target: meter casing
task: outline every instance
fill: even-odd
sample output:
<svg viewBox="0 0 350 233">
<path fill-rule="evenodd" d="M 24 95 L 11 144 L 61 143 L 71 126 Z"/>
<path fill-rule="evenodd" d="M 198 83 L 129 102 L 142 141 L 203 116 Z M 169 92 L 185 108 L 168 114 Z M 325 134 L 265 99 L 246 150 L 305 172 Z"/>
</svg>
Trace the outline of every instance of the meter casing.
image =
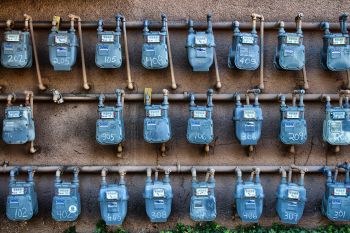
<svg viewBox="0 0 350 233">
<path fill-rule="evenodd" d="M 236 20 L 233 24 L 234 33 L 233 31 L 232 45 L 231 45 L 229 50 L 228 65 L 229 69 L 230 68 L 245 70 L 256 70 L 260 65 L 260 48 L 258 44 L 258 36 L 254 28 L 251 33 L 242 33 L 239 29 L 239 24 Z"/>
<path fill-rule="evenodd" d="M 166 18 L 162 18 L 162 27 L 161 31 L 149 31 L 148 26 L 148 21 L 145 19 L 144 24 L 143 34 L 144 42 L 142 48 L 142 65 L 147 69 L 163 69 L 168 67 L 168 54 L 167 39 L 166 22 Z"/>
<path fill-rule="evenodd" d="M 261 216 L 263 209 L 264 191 L 262 186 L 260 182 L 260 178 L 258 173 L 256 173 L 256 179 L 254 183 L 253 178 L 253 174 L 250 179 L 251 180 L 245 181 L 242 180 L 242 173 L 238 168 L 237 175 L 237 181 L 234 192 L 233 196 L 235 200 L 236 204 L 236 209 L 239 216 L 243 222 L 258 222 Z"/>
<path fill-rule="evenodd" d="M 16 181 L 13 175 L 12 179 L 12 174 L 8 185 L 9 189 L 9 195 L 7 196 L 6 211 L 6 215 L 9 220 L 14 221 L 25 221 L 29 220 L 38 213 L 38 205 L 37 194 L 35 191 L 35 184 L 33 180 L 33 171 L 29 171 L 29 177 L 27 181 Z"/>
<path fill-rule="evenodd" d="M 54 186 L 55 190 L 55 195 L 52 201 L 52 218 L 56 221 L 75 221 L 79 217 L 81 210 L 81 205 L 79 189 L 79 181 L 76 177 L 72 182 L 62 182 L 61 180 L 57 181 L 56 179 Z"/>
<path fill-rule="evenodd" d="M 348 179 L 342 182 L 337 182 L 336 179 L 332 179 L 332 173 L 327 167 L 326 169 L 328 177 L 325 186 L 325 192 L 322 199 L 322 214 L 326 216 L 329 220 L 334 221 L 350 221 L 350 183 Z M 347 167 L 346 173 L 348 177 L 349 171 Z"/>
<path fill-rule="evenodd" d="M 212 174 L 209 179 L 205 181 L 201 182 L 197 181 L 196 178 L 192 180 L 192 195 L 190 205 L 190 216 L 192 220 L 197 221 L 214 221 L 217 215 L 216 207 L 215 186 L 215 180 Z"/>
<path fill-rule="evenodd" d="M 194 31 L 193 26 L 193 21 L 189 19 L 189 31 L 186 44 L 188 59 L 189 62 L 194 71 L 209 71 L 209 68 L 212 66 L 214 58 L 215 41 L 212 29 L 211 15 L 209 14 L 207 17 L 208 25 L 208 29 L 205 31 Z"/>
<path fill-rule="evenodd" d="M 34 121 L 32 117 L 32 110 L 30 106 L 25 106 L 19 105 L 21 106 L 10 106 L 6 107 L 5 112 L 5 118 L 3 121 L 3 130 L 2 134 L 3 140 L 6 144 L 24 144 L 30 141 L 34 141 L 35 137 L 35 128 Z"/>
<path fill-rule="evenodd" d="M 323 140 L 332 145 L 350 145 L 350 107 L 346 105 L 341 104 L 340 106 L 332 107 L 329 100 L 327 101 L 326 108 L 326 115 L 325 119 L 323 123 Z"/>
<path fill-rule="evenodd" d="M 280 132 L 279 137 L 282 143 L 289 145 L 302 144 L 306 143 L 307 137 L 307 126 L 306 121 L 304 117 L 304 105 L 299 105 L 287 106 L 283 100 L 280 109 L 281 122 L 280 123 Z"/>
<path fill-rule="evenodd" d="M 233 114 L 233 120 L 235 123 L 235 134 L 241 145 L 256 145 L 258 142 L 261 136 L 262 123 L 263 119 L 262 110 L 257 100 L 257 95 L 256 100 L 253 105 L 248 104 L 242 105 L 239 97 L 237 100 L 236 107 Z"/>
<path fill-rule="evenodd" d="M 123 222 L 127 214 L 127 206 L 129 197 L 127 188 L 124 182 L 120 181 L 119 184 L 113 184 L 101 183 L 101 187 L 99 193 L 100 212 L 103 220 L 105 221 L 107 225 L 121 225 Z"/>
<path fill-rule="evenodd" d="M 49 57 L 51 65 L 53 66 L 55 71 L 70 71 L 75 63 L 77 58 L 78 40 L 74 29 L 70 29 L 69 31 L 58 31 L 53 28 L 50 33 L 48 38 L 49 52 Z"/>
<path fill-rule="evenodd" d="M 101 19 L 99 21 L 99 26 L 97 31 L 97 35 L 98 41 L 96 45 L 95 60 L 96 65 L 100 68 L 117 68 L 121 67 L 122 63 L 122 56 L 120 39 L 121 37 L 121 32 L 119 24 L 120 24 L 120 17 L 117 17 L 117 27 L 116 31 L 103 31 L 102 27 L 103 23 Z"/>
<path fill-rule="evenodd" d="M 306 195 L 306 190 L 303 183 L 299 184 L 294 183 L 286 181 L 286 177 L 282 177 L 282 179 L 278 188 L 276 196 L 277 196 L 277 201 L 276 210 L 280 218 L 281 222 L 288 224 L 297 224 L 301 218 L 303 214 L 304 209 L 306 200 L 307 200 Z"/>
<path fill-rule="evenodd" d="M 146 212 L 151 222 L 166 222 L 171 212 L 171 210 L 173 195 L 172 188 L 170 184 L 170 180 L 168 175 L 165 175 L 163 181 L 159 181 L 157 176 L 153 182 L 149 176 L 147 176 L 143 197 L 145 198 Z"/>
<path fill-rule="evenodd" d="M 8 30 L 10 31 L 5 31 L 4 35 L 4 39 L 2 43 L 1 50 L 1 63 L 4 67 L 9 68 L 30 68 L 32 65 L 32 48 L 31 41 L 30 32 L 26 31 Z"/>
<path fill-rule="evenodd" d="M 101 100 L 98 109 L 99 118 L 96 122 L 96 140 L 99 144 L 106 145 L 115 145 L 121 143 L 125 138 L 125 131 L 123 113 L 123 106 L 121 100 L 121 90 L 117 89 L 116 91 L 117 97 L 117 106 L 105 106 Z M 102 95 L 100 95 L 100 99 L 105 97 Z"/>
<path fill-rule="evenodd" d="M 187 139 L 190 143 L 197 144 L 208 144 L 212 142 L 214 138 L 213 125 L 212 115 L 213 107 L 212 98 L 213 90 L 209 88 L 207 95 L 207 106 L 199 106 L 194 104 L 195 98 L 193 94 L 190 95 L 191 101 L 189 106 L 190 114 L 188 121 L 187 130 Z"/>
<path fill-rule="evenodd" d="M 144 140 L 149 143 L 164 143 L 170 140 L 172 134 L 170 120 L 168 116 L 169 105 L 168 100 L 168 96 L 164 96 L 163 104 L 159 105 L 151 105 L 149 100 L 149 96 L 147 94 L 146 99 L 146 103 L 145 107 L 146 113 L 146 117 L 144 120 Z"/>
<path fill-rule="evenodd" d="M 278 38 L 278 46 L 276 49 L 274 60 L 274 65 L 277 69 L 282 70 L 302 70 L 305 64 L 305 48 L 303 44 L 303 36 L 302 32 L 298 33 L 299 32 L 293 33 L 286 33 L 282 26 L 279 31 Z"/>
</svg>

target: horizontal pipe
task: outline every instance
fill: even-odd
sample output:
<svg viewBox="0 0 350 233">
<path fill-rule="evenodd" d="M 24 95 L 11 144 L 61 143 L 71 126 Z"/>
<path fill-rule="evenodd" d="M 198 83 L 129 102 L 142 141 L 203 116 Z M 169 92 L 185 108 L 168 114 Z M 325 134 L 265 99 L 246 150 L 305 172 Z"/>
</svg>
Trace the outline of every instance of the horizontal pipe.
<svg viewBox="0 0 350 233">
<path fill-rule="evenodd" d="M 260 168 L 260 171 L 264 173 L 279 173 L 281 167 L 285 169 L 289 169 L 289 166 L 269 166 L 265 165 L 261 166 L 227 166 L 223 165 L 217 166 L 193 166 L 183 165 L 185 166 L 178 165 L 164 166 L 144 165 L 140 165 L 132 166 L 128 165 L 112 166 L 101 166 L 103 165 L 93 166 L 88 165 L 80 166 L 53 166 L 34 165 L 30 166 L 8 166 L 0 167 L 0 173 L 8 173 L 12 168 L 18 167 L 20 171 L 25 172 L 31 167 L 34 171 L 40 173 L 55 173 L 57 169 L 61 169 L 66 172 L 72 172 L 74 168 L 79 167 L 80 172 L 85 173 L 100 173 L 104 167 L 105 168 L 108 169 L 108 172 L 117 172 L 121 170 L 125 171 L 128 173 L 146 173 L 147 168 L 157 169 L 156 168 L 167 170 L 169 169 L 173 173 L 191 173 L 191 169 L 195 167 L 197 172 L 207 172 L 208 168 L 213 168 L 216 173 L 230 173 L 234 174 L 236 168 L 239 167 L 242 172 L 250 172 L 256 167 Z M 307 169 L 307 173 L 322 173 L 323 165 L 311 165 L 309 166 L 297 166 L 303 169 Z"/>
<path fill-rule="evenodd" d="M 64 101 L 78 102 L 93 101 L 98 101 L 98 96 L 101 94 L 62 94 Z M 304 101 L 316 102 L 317 101 L 323 101 L 327 95 L 329 95 L 332 101 L 340 100 L 338 94 L 305 94 L 304 97 Z M 213 101 L 222 101 L 235 102 L 235 94 L 213 94 Z M 173 102 L 182 101 L 189 101 L 189 92 L 185 92 L 182 94 L 169 94 L 169 101 L 175 101 Z M 259 101 L 278 101 L 280 94 L 259 94 Z M 134 101 L 144 101 L 144 94 L 125 94 L 125 101 L 133 102 Z M 33 97 L 35 102 L 48 102 L 52 101 L 52 95 L 37 95 Z M 196 100 L 201 101 L 207 101 L 207 98 L 206 94 L 195 94 Z M 152 100 L 157 101 L 163 101 L 163 94 L 152 94 Z M 115 101 L 116 99 L 115 94 L 104 94 L 107 101 Z M 16 95 L 16 101 L 23 101 L 25 96 L 23 95 Z M 7 101 L 7 95 L 3 93 L 0 97 L 0 101 Z M 292 94 L 285 94 L 287 102 L 292 100 Z M 241 94 L 242 100 L 245 94 Z M 254 98 L 251 96 L 252 100 Z"/>
<path fill-rule="evenodd" d="M 168 21 L 168 25 L 169 29 L 181 29 L 183 30 L 188 29 L 187 20 L 180 20 L 178 21 Z M 224 22 L 213 22 L 213 30 L 232 30 L 232 21 L 226 21 Z M 33 21 L 33 25 L 35 29 L 51 29 L 52 25 L 51 21 Z M 303 30 L 320 30 L 320 22 L 303 22 Z M 143 21 L 130 21 L 126 23 L 127 29 L 143 29 Z M 98 25 L 97 20 L 95 21 L 82 21 L 82 29 L 97 29 Z M 278 22 L 265 22 L 264 29 L 267 30 L 278 30 Z M 116 22 L 104 22 L 103 29 L 113 30 L 116 26 Z M 246 30 L 250 30 L 252 26 L 252 22 L 240 22 L 240 29 Z M 195 22 L 194 25 L 195 29 L 207 29 L 207 22 Z M 295 22 L 285 22 L 285 30 L 295 30 L 296 28 Z M 340 26 L 339 23 L 330 23 L 330 30 L 340 30 Z M 60 28 L 68 29 L 70 25 L 68 21 L 65 21 L 60 23 Z M 162 23 L 158 22 L 151 22 L 150 28 L 160 28 Z M 24 21 L 15 21 L 15 28 L 23 28 L 24 24 Z M 0 28 L 5 28 L 6 26 L 5 21 L 0 21 Z M 257 25 L 257 29 L 259 29 L 261 25 Z M 347 28 L 350 29 L 350 24 Z"/>
</svg>

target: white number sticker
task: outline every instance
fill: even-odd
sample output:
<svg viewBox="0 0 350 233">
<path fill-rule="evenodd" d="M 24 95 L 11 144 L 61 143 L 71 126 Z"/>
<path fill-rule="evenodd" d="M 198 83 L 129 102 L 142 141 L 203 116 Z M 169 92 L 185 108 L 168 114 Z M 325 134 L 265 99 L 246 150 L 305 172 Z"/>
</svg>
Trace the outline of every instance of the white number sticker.
<svg viewBox="0 0 350 233">
<path fill-rule="evenodd" d="M 345 37 L 334 37 L 332 41 L 333 45 L 344 45 L 346 40 Z"/>
<path fill-rule="evenodd" d="M 148 116 L 151 117 L 160 117 L 161 115 L 161 109 L 156 109 L 154 110 L 148 110 Z"/>
<path fill-rule="evenodd" d="M 346 113 L 344 112 L 332 112 L 331 115 L 332 119 L 345 119 Z"/>
<path fill-rule="evenodd" d="M 22 187 L 18 187 L 20 188 L 12 188 L 11 191 L 12 195 L 24 195 L 24 188 Z"/>
<path fill-rule="evenodd" d="M 300 38 L 296 36 L 287 36 L 286 39 L 286 43 L 291 44 L 299 44 L 299 40 Z"/>
<path fill-rule="evenodd" d="M 207 44 L 207 37 L 205 36 L 195 36 L 195 44 L 198 45 L 203 45 Z"/>
<path fill-rule="evenodd" d="M 153 189 L 153 197 L 160 198 L 165 196 L 165 192 L 164 189 L 160 188 L 157 188 Z"/>
<path fill-rule="evenodd" d="M 6 41 L 9 42 L 18 42 L 20 37 L 19 34 L 6 34 Z"/>
<path fill-rule="evenodd" d="M 70 188 L 59 188 L 58 191 L 58 195 L 61 196 L 69 196 L 70 194 L 70 190 L 71 192 Z"/>
<path fill-rule="evenodd" d="M 242 43 L 245 44 L 253 44 L 254 42 L 254 37 L 248 36 L 243 36 L 242 39 Z"/>
<path fill-rule="evenodd" d="M 151 35 L 147 36 L 147 42 L 150 43 L 159 43 L 160 41 L 160 36 L 158 35 Z"/>
<path fill-rule="evenodd" d="M 253 110 L 244 110 L 243 113 L 243 118 L 248 119 L 256 119 L 256 112 Z"/>
<path fill-rule="evenodd" d="M 251 188 L 247 188 L 249 189 L 244 189 L 244 196 L 247 197 L 256 197 L 256 190 Z"/>
<path fill-rule="evenodd" d="M 206 111 L 202 111 L 196 110 L 194 111 L 193 112 L 193 117 L 196 118 L 206 118 Z"/>
<path fill-rule="evenodd" d="M 334 195 L 337 196 L 346 196 L 346 188 L 334 188 Z"/>
<path fill-rule="evenodd" d="M 208 188 L 196 188 L 195 192 L 196 194 L 196 196 L 207 196 L 208 194 Z"/>
<path fill-rule="evenodd" d="M 60 44 L 66 44 L 68 41 L 68 36 L 66 35 L 56 35 L 55 38 L 55 43 Z"/>
<path fill-rule="evenodd" d="M 293 190 L 288 190 L 288 198 L 293 199 L 299 199 L 300 195 L 299 191 Z"/>
<path fill-rule="evenodd" d="M 104 42 L 114 42 L 114 35 L 102 35 L 101 37 L 101 41 Z"/>
<path fill-rule="evenodd" d="M 20 111 L 8 111 L 8 117 L 11 118 L 19 118 L 20 116 Z"/>
<path fill-rule="evenodd" d="M 114 112 L 112 111 L 105 111 L 101 112 L 101 118 L 104 119 L 113 119 L 114 117 Z"/>
<path fill-rule="evenodd" d="M 286 114 L 286 118 L 289 119 L 296 119 L 300 118 L 300 112 L 298 111 L 287 111 Z"/>
<path fill-rule="evenodd" d="M 106 198 L 109 200 L 117 200 L 118 198 L 118 192 L 116 191 L 106 191 Z"/>
</svg>

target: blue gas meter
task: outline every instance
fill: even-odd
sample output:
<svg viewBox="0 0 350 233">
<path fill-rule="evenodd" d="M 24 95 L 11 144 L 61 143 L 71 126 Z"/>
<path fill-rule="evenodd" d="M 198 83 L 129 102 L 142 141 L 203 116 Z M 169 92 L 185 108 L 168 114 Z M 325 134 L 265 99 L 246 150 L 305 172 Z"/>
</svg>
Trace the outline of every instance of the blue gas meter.
<svg viewBox="0 0 350 233">
<path fill-rule="evenodd" d="M 146 101 L 145 105 L 146 117 L 144 120 L 144 138 L 146 142 L 151 143 L 164 143 L 171 139 L 171 127 L 170 120 L 168 116 L 169 105 L 168 98 L 168 91 L 164 89 L 163 92 L 163 103 L 160 105 L 151 105 L 150 100 L 150 96 L 146 93 Z"/>
<path fill-rule="evenodd" d="M 122 149 L 121 143 L 125 137 L 125 133 L 123 113 L 123 107 L 124 91 L 116 88 L 115 92 L 117 97 L 117 102 L 116 106 L 105 106 L 104 103 L 105 96 L 102 93 L 99 97 L 99 101 L 98 110 L 99 118 L 96 123 L 96 140 L 99 144 L 106 145 L 118 145 L 118 153 L 121 153 Z"/>
<path fill-rule="evenodd" d="M 276 210 L 280 219 L 283 223 L 292 224 L 297 224 L 301 218 L 303 214 L 304 209 L 306 200 L 307 200 L 306 195 L 306 190 L 304 186 L 304 177 L 306 170 L 301 169 L 293 165 L 289 168 L 288 181 L 287 183 L 287 177 L 286 172 L 282 167 L 280 170 L 282 174 L 282 178 L 279 186 L 277 192 L 277 201 Z M 292 182 L 292 169 L 300 171 L 300 179 L 298 184 Z"/>
<path fill-rule="evenodd" d="M 74 27 L 74 18 L 71 18 L 70 21 L 71 25 L 69 31 L 59 31 L 57 26 L 58 22 L 54 19 L 52 22 L 52 28 L 48 38 L 49 52 L 49 60 L 55 71 L 71 71 L 72 67 L 76 62 L 77 55 L 78 41 Z"/>
<path fill-rule="evenodd" d="M 234 20 L 233 25 L 233 33 L 232 44 L 229 49 L 228 66 L 230 68 L 245 70 L 255 70 L 259 67 L 260 63 L 260 48 L 258 44 L 258 37 L 256 29 L 256 16 L 252 16 L 252 31 L 249 33 L 242 33 L 239 28 L 239 22 Z"/>
<path fill-rule="evenodd" d="M 258 95 L 261 91 L 258 89 L 254 89 L 252 90 L 248 90 L 246 96 L 246 105 L 242 105 L 240 95 L 236 95 L 236 107 L 233 114 L 233 120 L 235 123 L 235 134 L 241 145 L 249 146 L 249 152 L 253 152 L 253 146 L 257 144 L 261 136 L 261 132 L 262 124 L 263 119 L 262 110 L 258 101 Z M 249 97 L 250 93 L 254 94 L 254 104 L 252 105 L 250 104 Z"/>
<path fill-rule="evenodd" d="M 350 107 L 349 102 L 348 91 L 341 91 L 339 94 L 339 106 L 332 107 L 330 102 L 331 100 L 329 96 L 327 96 L 326 111 L 326 115 L 325 119 L 323 123 L 323 140 L 331 145 L 339 146 L 342 145 L 350 145 Z M 345 96 L 345 103 L 343 104 L 344 94 Z"/>
<path fill-rule="evenodd" d="M 275 53 L 274 60 L 274 65 L 277 69 L 282 70 L 301 70 L 305 65 L 305 48 L 303 44 L 303 33 L 301 27 L 301 18 L 304 16 L 301 12 L 295 19 L 297 29 L 295 33 L 286 33 L 284 29 L 284 22 L 281 20 L 280 25 L 278 36 L 278 46 Z"/>
<path fill-rule="evenodd" d="M 262 213 L 263 209 L 263 205 L 264 193 L 263 188 L 260 182 L 260 168 L 254 168 L 251 174 L 249 181 L 242 181 L 242 171 L 238 168 L 236 168 L 237 180 L 234 193 L 234 197 L 236 204 L 236 209 L 239 216 L 243 222 L 258 222 Z M 255 183 L 253 180 L 255 174 Z"/>
<path fill-rule="evenodd" d="M 188 120 L 187 131 L 187 139 L 190 143 L 197 144 L 206 145 L 206 148 L 212 142 L 214 138 L 213 127 L 212 113 L 213 109 L 213 105 L 212 100 L 213 90 L 209 89 L 207 93 L 207 106 L 199 106 L 195 104 L 195 96 L 192 94 L 190 94 L 190 106 L 189 104 L 190 115 Z M 208 149 L 209 152 L 209 148 Z"/>
<path fill-rule="evenodd" d="M 171 210 L 173 195 L 172 188 L 170 184 L 170 180 L 169 176 L 170 170 L 165 170 L 165 175 L 162 181 L 158 180 L 158 170 L 155 171 L 154 181 L 151 180 L 152 171 L 149 167 L 147 170 L 147 175 L 145 187 L 143 196 L 145 197 L 146 212 L 151 222 L 166 222 L 171 212 Z"/>
<path fill-rule="evenodd" d="M 75 167 L 74 172 L 74 177 L 72 182 L 62 182 L 61 177 L 60 179 L 61 174 L 61 170 L 59 168 L 56 172 L 56 177 L 54 185 L 55 187 L 55 195 L 52 201 L 52 218 L 57 221 L 75 221 L 79 217 L 81 210 L 81 206 L 79 188 L 79 179 L 78 177 L 79 169 Z"/>
<path fill-rule="evenodd" d="M 295 90 L 293 94 L 293 106 L 287 106 L 285 102 L 285 96 L 283 95 L 279 98 L 281 99 L 280 114 L 281 119 L 280 126 L 280 132 L 279 137 L 282 143 L 287 145 L 304 144 L 307 138 L 307 126 L 306 121 L 304 117 L 304 109 L 303 96 L 305 92 L 304 90 Z M 299 95 L 299 103 L 297 106 L 296 101 L 297 95 Z"/>
<path fill-rule="evenodd" d="M 192 194 L 190 206 L 190 215 L 192 220 L 197 221 L 214 221 L 217 215 L 216 207 L 215 186 L 215 181 L 214 177 L 215 169 L 208 169 L 206 175 L 204 183 L 197 180 L 196 168 L 191 168 L 192 176 Z"/>
<path fill-rule="evenodd" d="M 350 45 L 349 34 L 347 30 L 347 26 L 346 21 L 348 17 L 348 13 L 342 13 L 339 18 L 341 33 L 331 33 L 329 29 L 329 23 L 325 22 L 321 23 L 321 27 L 324 31 L 323 42 L 323 47 L 321 51 L 321 63 L 322 67 L 326 70 L 337 71 L 345 71 L 350 69 Z"/>
<path fill-rule="evenodd" d="M 144 21 L 143 36 L 144 42 L 142 48 L 142 65 L 147 69 L 165 69 L 168 65 L 168 59 L 167 36 L 167 20 L 166 16 L 162 13 L 162 26 L 160 31 L 149 31 L 149 21 L 147 20 Z"/>
<path fill-rule="evenodd" d="M 14 30 L 12 29 L 13 25 L 13 20 L 7 20 L 6 23 L 7 28 L 4 34 L 4 39 L 2 43 L 1 50 L 1 63 L 4 67 L 9 68 L 28 68 L 32 66 L 32 44 L 29 30 L 28 25 L 28 18 L 25 19 L 25 27 L 23 31 Z"/>
<path fill-rule="evenodd" d="M 98 41 L 96 45 L 95 60 L 96 65 L 101 68 L 119 68 L 122 63 L 122 56 L 120 39 L 121 35 L 121 27 L 120 29 L 121 16 L 117 14 L 116 19 L 117 25 L 115 31 L 103 31 L 103 20 L 99 18 L 98 24 L 97 35 Z"/>
<path fill-rule="evenodd" d="M 100 213 L 103 219 L 107 225 L 121 225 L 126 217 L 127 211 L 127 205 L 129 197 L 127 189 L 124 178 L 126 173 L 123 171 L 119 171 L 120 179 L 119 184 L 114 183 L 112 184 L 107 184 L 106 177 L 107 169 L 103 169 L 101 173 L 101 185 L 99 193 Z"/>
<path fill-rule="evenodd" d="M 350 180 L 349 176 L 350 166 L 347 162 L 343 164 L 339 164 L 336 166 L 334 175 L 332 178 L 332 171 L 326 166 L 324 170 L 327 175 L 327 180 L 325 186 L 326 191 L 323 196 L 322 203 L 322 214 L 332 221 L 350 221 Z M 344 182 L 338 182 L 337 179 L 339 169 L 345 169 L 345 178 Z"/>
<path fill-rule="evenodd" d="M 188 57 L 189 62 L 194 71 L 209 71 L 209 68 L 213 65 L 214 56 L 215 42 L 213 33 L 212 26 L 211 14 L 207 14 L 207 20 L 208 26 L 206 31 L 194 31 L 193 26 L 193 21 L 190 19 L 188 23 L 189 28 L 186 45 Z"/>
<path fill-rule="evenodd" d="M 28 181 L 17 181 L 15 177 L 18 174 L 19 170 L 18 168 L 13 168 L 10 173 L 9 189 L 9 193 L 7 197 L 6 210 L 6 215 L 9 220 L 14 221 L 25 221 L 29 220 L 38 213 L 38 205 L 37 194 L 35 191 L 35 184 L 33 179 L 34 173 L 33 169 L 28 169 Z"/>
<path fill-rule="evenodd" d="M 25 106 L 20 105 L 16 106 L 12 105 L 12 101 L 14 101 L 16 97 L 15 94 L 10 94 L 8 97 L 8 101 L 7 106 L 5 110 L 5 118 L 3 121 L 3 130 L 2 135 L 3 141 L 7 144 L 26 144 L 27 142 L 31 142 L 30 152 L 33 153 L 35 152 L 34 146 L 35 132 L 35 127 L 33 117 L 33 92 L 25 92 L 26 96 Z"/>
</svg>

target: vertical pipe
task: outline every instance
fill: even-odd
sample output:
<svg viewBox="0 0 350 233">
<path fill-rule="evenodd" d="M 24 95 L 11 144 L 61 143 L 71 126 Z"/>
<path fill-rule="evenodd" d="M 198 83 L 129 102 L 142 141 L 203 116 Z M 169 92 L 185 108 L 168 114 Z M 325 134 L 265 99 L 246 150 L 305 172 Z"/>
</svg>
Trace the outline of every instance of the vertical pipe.
<svg viewBox="0 0 350 233">
<path fill-rule="evenodd" d="M 134 88 L 131 76 L 130 62 L 128 48 L 128 44 L 126 28 L 126 20 L 124 16 L 122 16 L 123 35 L 124 41 L 125 58 L 126 62 L 127 75 L 128 83 L 128 88 L 129 90 L 133 90 Z"/>
</svg>

